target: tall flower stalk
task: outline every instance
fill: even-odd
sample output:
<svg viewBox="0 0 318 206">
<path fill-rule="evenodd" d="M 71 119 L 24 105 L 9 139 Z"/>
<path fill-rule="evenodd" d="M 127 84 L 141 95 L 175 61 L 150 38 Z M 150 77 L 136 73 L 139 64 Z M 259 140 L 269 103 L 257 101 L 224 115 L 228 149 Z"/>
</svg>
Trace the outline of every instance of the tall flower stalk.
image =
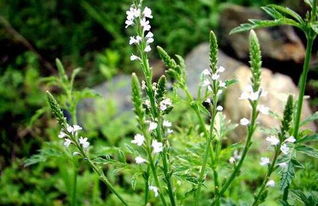
<svg viewBox="0 0 318 206">
<path fill-rule="evenodd" d="M 128 44 L 135 45 L 137 53 L 136 54 L 132 54 L 130 59 L 139 63 L 145 80 L 142 84 L 142 89 L 146 95 L 144 99 L 140 89 L 138 77 L 133 75 L 132 79 L 133 99 L 136 114 L 138 119 L 139 127 L 143 137 L 145 138 L 145 144 L 140 144 L 144 149 L 147 155 L 148 160 L 149 166 L 156 186 L 149 186 L 149 189 L 154 191 L 155 195 L 159 194 L 162 204 L 167 205 L 164 195 L 164 191 L 163 187 L 160 183 L 160 178 L 158 172 L 156 163 L 158 158 L 161 157 L 164 178 L 167 188 L 169 199 L 172 206 L 176 206 L 176 203 L 173 186 L 172 175 L 169 159 L 169 146 L 167 137 L 173 131 L 170 129 L 171 125 L 169 121 L 164 119 L 164 115 L 171 111 L 172 107 L 172 103 L 170 99 L 165 97 L 165 76 L 161 77 L 158 83 L 153 83 L 152 76 L 152 68 L 150 67 L 147 53 L 151 51 L 151 43 L 154 41 L 149 20 L 153 18 L 150 8 L 142 6 L 142 1 L 135 1 L 127 12 L 126 28 L 130 26 L 134 27 L 136 36 L 131 36 Z M 142 107 L 143 104 L 145 108 Z"/>
<path fill-rule="evenodd" d="M 310 60 L 312 51 L 313 43 L 317 36 L 318 32 L 317 5 L 317 0 L 312 0 L 304 2 L 308 4 L 311 9 L 304 18 L 292 10 L 288 8 L 280 6 L 274 4 L 263 7 L 263 10 L 275 20 L 259 20 L 257 19 L 249 20 L 249 23 L 242 24 L 238 27 L 233 29 L 231 33 L 246 31 L 252 29 L 284 25 L 288 25 L 296 27 L 304 32 L 307 41 L 306 46 L 306 51 L 305 58 L 303 66 L 303 70 L 299 82 L 299 92 L 298 99 L 296 103 L 296 112 L 292 130 L 293 137 L 297 140 L 301 139 L 299 130 L 301 125 L 301 117 L 303 102 L 306 86 Z M 283 184 L 282 190 L 284 190 L 283 199 L 282 197 L 283 202 L 287 203 L 288 196 L 289 190 L 289 184 Z M 294 174 L 293 172 L 289 172 L 290 174 Z M 290 168 L 295 168 L 291 166 Z M 290 180 L 289 183 L 291 178 L 287 178 Z"/>
<path fill-rule="evenodd" d="M 48 101 L 50 105 L 52 112 L 58 121 L 59 124 L 61 128 L 61 131 L 59 135 L 59 138 L 64 139 L 64 146 L 68 148 L 72 145 L 74 148 L 76 152 L 73 153 L 73 155 L 78 155 L 87 161 L 89 165 L 98 176 L 117 197 L 122 203 L 123 205 L 128 206 L 127 202 L 124 200 L 111 183 L 106 176 L 103 170 L 97 167 L 94 162 L 93 162 L 89 156 L 88 151 L 89 143 L 86 138 L 82 137 L 79 136 L 79 131 L 83 130 L 80 126 L 76 125 L 69 125 L 59 105 L 53 96 L 48 92 L 47 94 L 48 96 Z"/>
<path fill-rule="evenodd" d="M 251 79 L 251 86 L 247 87 L 248 92 L 243 92 L 240 99 L 244 100 L 248 100 L 250 105 L 252 109 L 251 115 L 249 120 L 245 118 L 241 119 L 240 124 L 243 126 L 247 126 L 247 135 L 245 145 L 238 161 L 235 166 L 233 171 L 229 177 L 221 187 L 219 192 L 216 195 L 211 205 L 220 205 L 220 199 L 227 190 L 239 173 L 247 154 L 252 144 L 252 137 L 257 127 L 256 120 L 259 114 L 258 107 L 259 98 L 264 94 L 260 87 L 261 77 L 261 53 L 259 43 L 256 35 L 254 31 L 252 30 L 249 37 L 250 47 L 250 60 L 252 76 Z"/>
</svg>

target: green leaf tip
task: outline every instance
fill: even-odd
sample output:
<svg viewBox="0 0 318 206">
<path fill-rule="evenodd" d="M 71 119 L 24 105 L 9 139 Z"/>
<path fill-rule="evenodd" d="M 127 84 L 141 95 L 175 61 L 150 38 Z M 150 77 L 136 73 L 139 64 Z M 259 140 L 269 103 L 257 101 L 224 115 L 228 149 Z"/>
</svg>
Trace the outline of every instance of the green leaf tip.
<svg viewBox="0 0 318 206">
<path fill-rule="evenodd" d="M 50 105 L 52 113 L 56 118 L 57 119 L 60 126 L 63 127 L 66 125 L 66 120 L 62 111 L 59 104 L 58 103 L 52 94 L 48 91 L 46 91 L 49 105 Z"/>
<path fill-rule="evenodd" d="M 209 38 L 210 46 L 210 52 L 209 57 L 210 65 L 210 69 L 211 69 L 213 73 L 215 73 L 217 69 L 218 52 L 218 46 L 217 39 L 215 34 L 211 29 Z"/>
<path fill-rule="evenodd" d="M 251 78 L 253 90 L 256 91 L 258 91 L 260 87 L 261 77 L 261 63 L 262 65 L 261 56 L 261 52 L 259 42 L 256 33 L 255 34 L 254 30 L 251 30 L 249 36 L 250 57 L 250 63 L 252 74 L 252 78 Z"/>
</svg>

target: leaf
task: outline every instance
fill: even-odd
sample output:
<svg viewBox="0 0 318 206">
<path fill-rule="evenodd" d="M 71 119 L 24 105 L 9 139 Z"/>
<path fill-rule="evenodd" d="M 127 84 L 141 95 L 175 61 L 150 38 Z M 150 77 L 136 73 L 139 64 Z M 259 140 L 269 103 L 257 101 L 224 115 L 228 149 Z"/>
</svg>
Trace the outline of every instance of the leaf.
<svg viewBox="0 0 318 206">
<path fill-rule="evenodd" d="M 251 23 L 245 23 L 231 30 L 230 34 L 238 33 L 239 32 L 248 31 L 254 29 L 270 27 L 284 25 L 288 25 L 295 26 L 299 28 L 301 27 L 300 24 L 291 19 L 286 18 L 282 18 L 280 19 L 270 20 L 266 20 L 250 19 L 249 22 Z"/>
<path fill-rule="evenodd" d="M 291 160 L 285 163 L 287 163 L 287 166 L 281 169 L 280 174 L 281 172 L 281 182 L 280 186 L 281 190 L 283 190 L 290 184 L 292 180 L 295 175 L 295 169 L 294 164 Z"/>
<path fill-rule="evenodd" d="M 318 120 L 318 112 L 315 112 L 315 113 L 303 120 L 300 124 L 300 126 L 303 126 L 310 122 L 317 120 Z"/>
<path fill-rule="evenodd" d="M 315 135 L 306 136 L 296 141 L 298 142 L 295 143 L 304 143 L 314 141 L 318 141 L 318 134 L 313 134 Z"/>
<path fill-rule="evenodd" d="M 305 3 L 312 8 L 313 2 L 312 0 L 304 0 Z"/>
<path fill-rule="evenodd" d="M 265 6 L 273 9 L 274 9 L 284 14 L 293 18 L 298 21 L 298 22 L 302 24 L 303 22 L 303 20 L 301 16 L 294 11 L 290 9 L 287 7 L 280 6 L 280 5 L 271 4 L 267 6 Z"/>
<path fill-rule="evenodd" d="M 298 145 L 300 146 L 296 146 L 295 149 L 300 152 L 312 157 L 317 158 L 318 158 L 318 150 L 314 148 L 303 145 Z"/>
<path fill-rule="evenodd" d="M 62 152 L 58 151 L 57 149 L 53 148 L 53 144 L 48 143 L 49 147 L 50 148 L 44 148 L 40 149 L 38 154 L 33 155 L 29 158 L 24 161 L 24 166 L 27 167 L 41 162 L 45 162 L 50 158 L 58 157 L 62 156 Z"/>
</svg>

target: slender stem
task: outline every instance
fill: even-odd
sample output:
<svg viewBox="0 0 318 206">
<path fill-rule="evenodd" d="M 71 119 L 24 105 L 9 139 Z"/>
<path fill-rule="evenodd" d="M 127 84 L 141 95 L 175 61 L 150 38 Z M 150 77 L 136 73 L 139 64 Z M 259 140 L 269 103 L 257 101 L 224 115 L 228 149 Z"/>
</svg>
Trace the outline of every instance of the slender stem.
<svg viewBox="0 0 318 206">
<path fill-rule="evenodd" d="M 76 196 L 77 192 L 77 160 L 75 159 L 73 159 L 73 170 L 74 168 L 73 175 L 72 191 L 72 204 L 70 205 L 75 206 L 76 206 L 76 202 L 77 200 Z"/>
<path fill-rule="evenodd" d="M 222 188 L 214 200 L 211 205 L 216 205 L 216 203 L 220 201 L 220 199 L 226 191 L 233 181 L 239 172 L 241 168 L 247 154 L 252 143 L 251 140 L 252 137 L 256 128 L 256 119 L 258 114 L 256 109 L 257 107 L 258 102 L 254 101 L 256 102 L 252 102 L 252 112 L 251 123 L 249 127 L 248 126 L 248 131 L 246 140 L 245 145 L 243 150 L 242 155 L 238 163 L 235 167 L 229 178 L 226 181 L 222 187 Z"/>
<path fill-rule="evenodd" d="M 265 177 L 259 190 L 257 194 L 254 198 L 254 202 L 253 202 L 252 206 L 256 206 L 259 205 L 259 202 L 258 202 L 260 198 L 263 193 L 263 192 L 266 187 L 267 182 L 268 182 L 271 175 L 274 172 L 277 159 L 279 154 L 280 154 L 279 149 L 281 146 L 281 144 L 279 144 L 279 145 L 275 147 L 275 151 L 272 163 L 271 164 L 268 169 L 268 171 Z"/>
<path fill-rule="evenodd" d="M 299 84 L 300 90 L 298 98 L 297 107 L 296 116 L 294 124 L 294 132 L 293 134 L 296 139 L 297 139 L 299 131 L 301 114 L 303 102 L 307 80 L 308 73 L 309 69 L 309 65 L 311 57 L 312 48 L 314 39 L 309 35 L 307 35 L 308 37 L 307 36 L 306 54 L 303 67 L 303 71 L 300 78 Z"/>
<path fill-rule="evenodd" d="M 199 109 L 197 105 L 193 105 L 192 108 L 194 111 L 199 121 L 200 126 L 203 131 L 205 136 L 207 140 L 204 154 L 203 159 L 203 161 L 199 177 L 199 181 L 197 190 L 194 195 L 195 202 L 194 203 L 196 206 L 199 202 L 198 199 L 200 194 L 206 168 L 209 153 L 211 150 L 211 159 L 213 164 L 213 156 L 214 150 L 212 145 L 211 147 L 211 144 L 213 136 L 213 132 L 215 117 L 215 104 L 212 110 L 212 112 L 210 126 L 210 135 L 205 127 L 205 123 L 200 113 Z M 193 102 L 193 98 L 190 93 L 187 87 L 183 86 L 182 88 L 185 93 L 187 98 L 188 98 L 188 101 L 192 103 Z M 218 176 L 216 171 L 214 167 L 212 167 L 213 172 L 214 176 L 215 187 L 217 188 L 218 186 Z M 213 101 L 217 103 L 217 100 Z"/>
<path fill-rule="evenodd" d="M 145 200 L 144 202 L 145 206 L 148 204 L 149 192 L 149 176 L 150 170 L 149 172 L 150 168 L 148 164 L 147 169 L 146 175 L 145 186 Z"/>
</svg>

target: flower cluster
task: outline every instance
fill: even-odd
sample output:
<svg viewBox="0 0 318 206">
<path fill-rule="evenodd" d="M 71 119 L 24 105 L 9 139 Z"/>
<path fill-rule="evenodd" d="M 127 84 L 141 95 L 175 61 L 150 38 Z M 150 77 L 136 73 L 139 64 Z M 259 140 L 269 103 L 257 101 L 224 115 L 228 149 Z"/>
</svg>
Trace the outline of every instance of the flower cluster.
<svg viewBox="0 0 318 206">
<path fill-rule="evenodd" d="M 225 70 L 226 69 L 222 66 L 220 66 L 214 73 L 209 69 L 204 69 L 201 75 L 202 76 L 201 81 L 201 86 L 204 87 L 205 87 L 210 91 L 219 95 L 222 93 L 222 89 L 226 88 L 226 84 L 224 81 L 220 80 L 220 74 L 224 72 Z"/>
<path fill-rule="evenodd" d="M 61 130 L 58 136 L 60 139 L 64 138 L 64 145 L 65 147 L 69 147 L 73 142 L 73 144 L 75 143 L 78 131 L 81 131 L 82 129 L 83 128 L 78 125 L 76 125 L 70 126 L 72 125 L 67 125 L 66 128 Z M 87 138 L 81 137 L 78 140 L 79 144 L 84 148 L 85 148 L 89 147 L 90 143 L 88 142 Z"/>
<path fill-rule="evenodd" d="M 131 36 L 129 40 L 129 44 L 132 45 L 136 45 L 139 51 L 147 52 L 151 52 L 151 48 L 150 44 L 154 42 L 153 35 L 154 34 L 150 31 L 151 27 L 150 23 L 148 19 L 152 19 L 153 18 L 151 9 L 147 7 L 145 7 L 142 11 L 141 5 L 137 5 L 133 4 L 127 12 L 126 11 L 127 17 L 125 23 L 126 24 L 125 28 L 127 28 L 130 26 L 136 25 L 137 35 L 135 36 Z M 130 58 L 131 61 L 140 60 L 141 60 L 141 57 L 134 54 L 132 54 Z"/>
</svg>

